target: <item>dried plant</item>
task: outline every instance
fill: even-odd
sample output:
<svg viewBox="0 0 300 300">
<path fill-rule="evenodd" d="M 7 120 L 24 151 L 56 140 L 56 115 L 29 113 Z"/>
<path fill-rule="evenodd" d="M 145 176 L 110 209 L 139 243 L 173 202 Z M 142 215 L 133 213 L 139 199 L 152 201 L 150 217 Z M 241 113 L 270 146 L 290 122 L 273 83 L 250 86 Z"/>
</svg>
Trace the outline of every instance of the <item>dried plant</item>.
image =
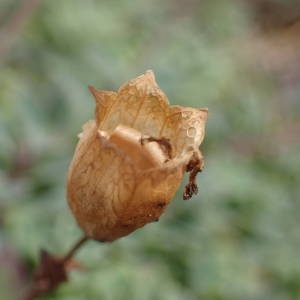
<svg viewBox="0 0 300 300">
<path fill-rule="evenodd" d="M 208 110 L 177 106 L 170 106 L 166 95 L 161 91 L 156 82 L 152 71 L 148 71 L 144 74 L 124 84 L 117 93 L 89 88 L 96 99 L 95 120 L 89 121 L 83 126 L 83 132 L 79 134 L 79 141 L 69 168 L 67 187 L 67 194 L 69 205 L 79 225 L 85 233 L 85 237 L 78 242 L 68 255 L 61 259 L 53 257 L 47 253 L 42 252 L 40 265 L 36 275 L 36 284 L 28 299 L 32 299 L 38 295 L 54 288 L 62 282 L 67 280 L 67 263 L 78 248 L 89 239 L 93 239 L 103 242 L 110 242 L 127 235 L 150 222 L 157 221 L 175 194 L 183 178 L 184 172 L 190 172 L 189 181 L 184 190 L 183 199 L 188 199 L 198 192 L 196 181 L 197 174 L 202 171 L 204 164 L 203 156 L 198 148 L 203 140 Z"/>
</svg>

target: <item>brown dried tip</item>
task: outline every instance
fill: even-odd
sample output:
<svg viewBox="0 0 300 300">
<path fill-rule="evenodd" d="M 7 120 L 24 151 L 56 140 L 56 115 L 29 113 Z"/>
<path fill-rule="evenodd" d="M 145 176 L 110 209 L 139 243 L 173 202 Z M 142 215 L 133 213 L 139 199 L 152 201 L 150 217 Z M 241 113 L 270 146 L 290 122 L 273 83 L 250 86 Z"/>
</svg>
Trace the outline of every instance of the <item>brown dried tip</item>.
<svg viewBox="0 0 300 300">
<path fill-rule="evenodd" d="M 28 294 L 24 298 L 24 300 L 32 300 L 53 290 L 62 283 L 68 281 L 67 273 L 64 260 L 60 258 L 52 256 L 45 250 L 41 250 L 40 255 L 40 261 L 39 265 L 36 270 L 34 276 L 34 284 L 32 288 Z"/>
<path fill-rule="evenodd" d="M 167 97 L 160 89 L 155 81 L 153 71 L 148 71 L 144 74 L 126 83 L 116 92 L 98 90 L 93 87 L 89 87 L 96 100 L 95 120 L 87 122 L 84 126 L 69 169 L 67 190 L 69 205 L 79 225 L 89 237 L 102 241 L 111 241 L 126 235 L 150 222 L 156 221 L 164 211 L 176 192 L 181 182 L 185 172 L 190 172 L 190 178 L 182 198 L 187 199 L 198 192 L 196 177 L 203 167 L 203 157 L 198 149 L 203 139 L 208 110 L 177 106 L 170 106 Z"/>
</svg>

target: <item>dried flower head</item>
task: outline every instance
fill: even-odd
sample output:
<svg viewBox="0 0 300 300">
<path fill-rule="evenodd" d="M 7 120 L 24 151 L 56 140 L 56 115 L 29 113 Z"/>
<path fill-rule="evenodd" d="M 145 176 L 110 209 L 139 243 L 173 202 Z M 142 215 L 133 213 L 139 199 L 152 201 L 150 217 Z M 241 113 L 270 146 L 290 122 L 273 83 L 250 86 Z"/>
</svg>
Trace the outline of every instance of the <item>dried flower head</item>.
<svg viewBox="0 0 300 300">
<path fill-rule="evenodd" d="M 88 87 L 96 99 L 95 120 L 89 121 L 83 126 L 83 132 L 79 134 L 79 141 L 72 161 L 69 168 L 67 193 L 70 207 L 80 226 L 90 238 L 102 241 L 111 241 L 126 235 L 150 222 L 156 221 L 164 211 L 167 205 L 173 197 L 181 182 L 185 172 L 190 172 L 190 177 L 182 198 L 187 199 L 197 192 L 196 175 L 203 169 L 203 158 L 198 148 L 204 137 L 205 124 L 208 113 L 207 109 L 199 109 L 177 106 L 170 106 L 166 95 L 161 91 L 156 82 L 152 71 L 148 71 L 143 75 L 128 82 L 119 89 L 118 93 L 114 92 L 98 90 L 93 87 Z"/>
</svg>

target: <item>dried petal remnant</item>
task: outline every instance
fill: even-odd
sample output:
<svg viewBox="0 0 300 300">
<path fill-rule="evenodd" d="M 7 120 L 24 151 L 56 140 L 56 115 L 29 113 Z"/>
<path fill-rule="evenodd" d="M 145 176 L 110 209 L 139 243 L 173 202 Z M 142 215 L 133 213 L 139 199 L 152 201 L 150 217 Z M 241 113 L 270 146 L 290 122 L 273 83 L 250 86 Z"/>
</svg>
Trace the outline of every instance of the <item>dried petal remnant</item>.
<svg viewBox="0 0 300 300">
<path fill-rule="evenodd" d="M 89 87 L 96 100 L 95 119 L 86 123 L 83 128 L 73 159 L 70 165 L 68 177 L 68 199 L 70 207 L 79 225 L 89 237 L 103 241 L 111 241 L 126 235 L 150 222 L 156 221 L 164 211 L 167 205 L 173 197 L 181 182 L 184 172 L 190 172 L 190 178 L 185 190 L 183 198 L 187 199 L 197 192 L 196 175 L 203 169 L 203 158 L 198 148 L 204 137 L 205 124 L 208 113 L 207 109 L 199 109 L 177 106 L 170 106 L 166 96 L 159 88 L 155 81 L 152 71 L 148 71 L 143 75 L 128 82 L 119 89 L 118 93 L 98 90 L 93 87 Z"/>
</svg>

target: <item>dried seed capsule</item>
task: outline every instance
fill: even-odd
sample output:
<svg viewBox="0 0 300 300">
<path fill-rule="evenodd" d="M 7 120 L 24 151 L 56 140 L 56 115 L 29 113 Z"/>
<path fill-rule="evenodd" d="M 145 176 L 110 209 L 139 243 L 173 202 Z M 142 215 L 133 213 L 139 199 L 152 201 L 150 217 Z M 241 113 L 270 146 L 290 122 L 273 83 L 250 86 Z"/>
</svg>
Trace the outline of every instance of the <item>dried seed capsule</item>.
<svg viewBox="0 0 300 300">
<path fill-rule="evenodd" d="M 207 109 L 199 109 L 177 106 L 170 106 L 166 96 L 159 88 L 156 83 L 152 71 L 147 71 L 144 75 L 140 76 L 121 87 L 118 93 L 98 90 L 92 87 L 90 89 L 96 100 L 95 119 L 86 123 L 83 128 L 74 156 L 69 168 L 67 192 L 69 205 L 79 225 L 89 237 L 102 241 L 111 241 L 126 235 L 150 222 L 156 221 L 164 211 L 167 205 L 173 197 L 181 182 L 184 172 L 190 172 L 190 181 L 186 187 L 183 199 L 189 199 L 198 190 L 195 181 L 197 173 L 203 169 L 203 158 L 198 148 L 204 137 L 205 124 L 208 113 Z"/>
</svg>

